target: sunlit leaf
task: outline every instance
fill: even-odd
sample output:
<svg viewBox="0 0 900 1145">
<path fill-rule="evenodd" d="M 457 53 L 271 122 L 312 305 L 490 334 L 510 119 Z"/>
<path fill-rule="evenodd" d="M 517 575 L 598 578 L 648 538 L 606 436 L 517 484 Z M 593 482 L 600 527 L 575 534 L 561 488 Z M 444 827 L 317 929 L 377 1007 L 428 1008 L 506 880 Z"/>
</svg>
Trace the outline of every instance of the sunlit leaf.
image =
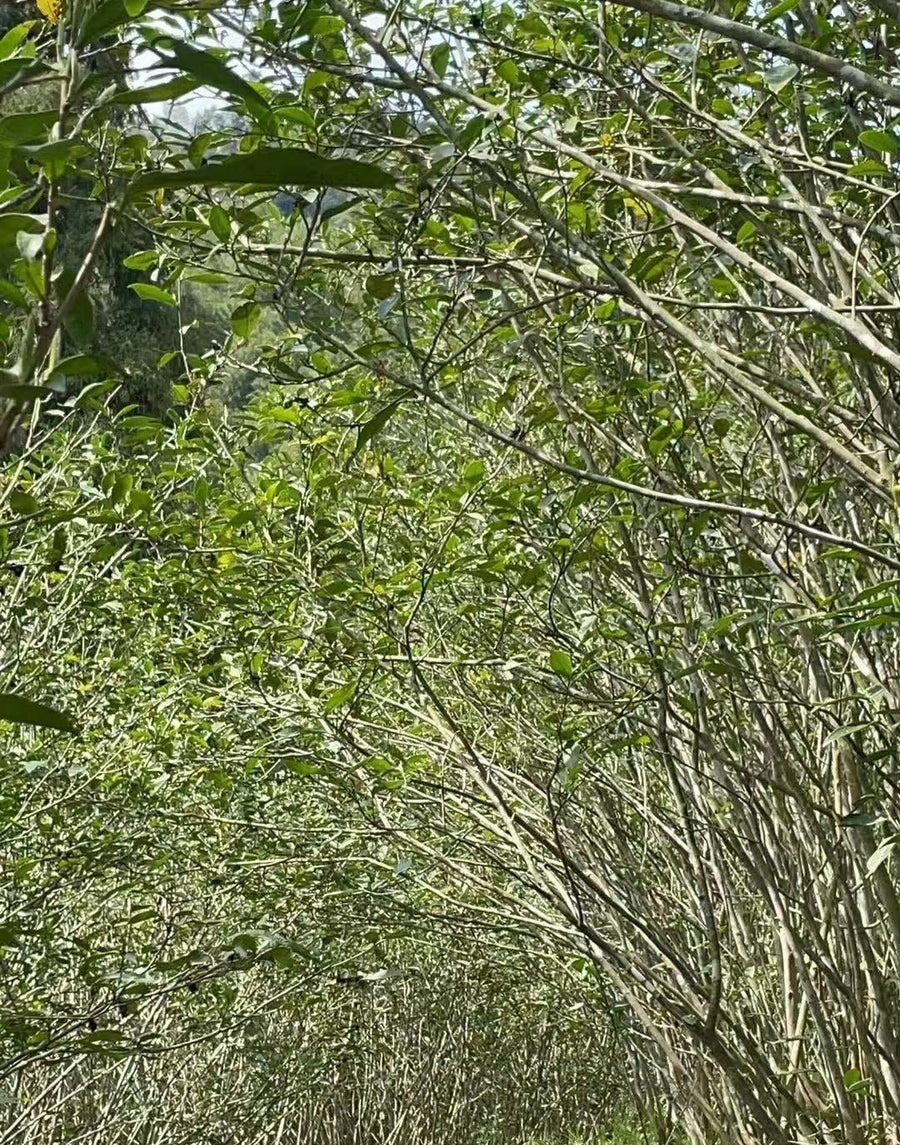
<svg viewBox="0 0 900 1145">
<path fill-rule="evenodd" d="M 333 691 L 328 697 L 324 706 L 324 713 L 329 714 L 348 703 L 354 696 L 356 692 L 356 682 L 351 682 L 340 687 Z"/>
<path fill-rule="evenodd" d="M 872 852 L 867 861 L 867 873 L 871 875 L 877 872 L 892 856 L 900 839 L 900 833 L 888 837 Z"/>
<path fill-rule="evenodd" d="M 763 72 L 763 80 L 770 89 L 777 93 L 783 90 L 799 73 L 799 69 L 796 64 L 789 63 L 775 66 Z"/>
<path fill-rule="evenodd" d="M 160 303 L 167 306 L 175 307 L 177 303 L 175 296 L 169 292 L 153 284 L 147 283 L 131 283 L 128 288 L 138 295 L 141 299 Z"/>
<path fill-rule="evenodd" d="M 900 150 L 900 139 L 891 132 L 875 129 L 861 131 L 857 139 L 859 143 L 876 151 L 888 153 L 895 156 Z"/>
</svg>

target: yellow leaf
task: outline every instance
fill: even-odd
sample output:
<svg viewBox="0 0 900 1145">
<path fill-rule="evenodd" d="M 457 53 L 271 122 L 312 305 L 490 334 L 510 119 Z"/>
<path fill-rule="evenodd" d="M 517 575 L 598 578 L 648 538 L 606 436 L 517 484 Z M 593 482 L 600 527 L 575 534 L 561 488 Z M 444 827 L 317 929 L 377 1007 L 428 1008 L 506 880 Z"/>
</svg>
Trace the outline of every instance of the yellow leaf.
<svg viewBox="0 0 900 1145">
<path fill-rule="evenodd" d="M 37 7 L 44 17 L 50 22 L 54 24 L 58 24 L 60 20 L 62 11 L 62 0 L 36 0 Z"/>
<path fill-rule="evenodd" d="M 625 206 L 629 208 L 636 217 L 641 218 L 649 218 L 651 213 L 649 208 L 634 198 L 625 198 L 623 201 Z"/>
</svg>

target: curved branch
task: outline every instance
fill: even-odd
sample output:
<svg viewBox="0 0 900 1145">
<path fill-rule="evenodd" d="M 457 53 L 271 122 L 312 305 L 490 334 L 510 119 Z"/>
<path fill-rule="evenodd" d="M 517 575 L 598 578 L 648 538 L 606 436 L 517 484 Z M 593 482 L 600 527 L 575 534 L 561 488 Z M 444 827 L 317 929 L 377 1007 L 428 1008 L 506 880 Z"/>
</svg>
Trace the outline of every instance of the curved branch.
<svg viewBox="0 0 900 1145">
<path fill-rule="evenodd" d="M 670 0 L 617 0 L 622 6 L 646 13 L 674 23 L 686 25 L 716 34 L 740 43 L 747 44 L 803 65 L 817 72 L 826 74 L 854 89 L 874 96 L 891 106 L 900 106 L 900 87 L 884 82 L 839 58 L 834 57 L 745 24 L 690 6 L 675 3 Z"/>
</svg>

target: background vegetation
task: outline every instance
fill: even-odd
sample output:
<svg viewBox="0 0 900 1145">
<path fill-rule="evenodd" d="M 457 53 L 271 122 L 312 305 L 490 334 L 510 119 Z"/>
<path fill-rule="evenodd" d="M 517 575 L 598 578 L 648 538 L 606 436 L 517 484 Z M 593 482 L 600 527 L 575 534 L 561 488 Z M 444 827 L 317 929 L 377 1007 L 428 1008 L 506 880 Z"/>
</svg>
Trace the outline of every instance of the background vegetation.
<svg viewBox="0 0 900 1145">
<path fill-rule="evenodd" d="M 3 762 L 0 1044 L 4 1141 L 561 1141 L 632 1133 L 661 1142 L 896 1144 L 900 1105 L 897 861 L 898 451 L 896 12 L 888 0 L 839 10 L 805 0 L 692 8 L 664 0 L 464 5 L 69 0 L 60 14 L 8 6 L 0 59 L 3 483 L 0 501 Z"/>
</svg>

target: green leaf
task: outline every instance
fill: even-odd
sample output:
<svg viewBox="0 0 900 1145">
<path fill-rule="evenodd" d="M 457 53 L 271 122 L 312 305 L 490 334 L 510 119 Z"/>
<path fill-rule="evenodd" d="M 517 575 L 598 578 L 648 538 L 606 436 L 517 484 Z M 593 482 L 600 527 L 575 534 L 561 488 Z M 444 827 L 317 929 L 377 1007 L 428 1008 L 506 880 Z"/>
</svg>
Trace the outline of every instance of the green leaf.
<svg viewBox="0 0 900 1145">
<path fill-rule="evenodd" d="M 211 53 L 191 46 L 168 37 L 164 37 L 154 42 L 154 48 L 159 47 L 171 52 L 171 57 L 165 60 L 165 64 L 170 65 L 174 64 L 192 75 L 203 84 L 234 95 L 243 100 L 249 108 L 257 111 L 268 112 L 269 106 L 266 100 L 245 80 L 232 71 L 227 65 Z"/>
<path fill-rule="evenodd" d="M 145 87 L 127 90 L 116 94 L 111 101 L 116 104 L 133 105 L 157 102 L 168 102 L 190 93 L 201 85 L 201 81 L 191 76 L 179 76 L 174 79 Z"/>
<path fill-rule="evenodd" d="M 16 269 L 18 275 L 24 286 L 31 292 L 34 297 L 41 298 L 45 297 L 45 280 L 39 263 L 35 260 L 26 260 L 22 259 Z"/>
<path fill-rule="evenodd" d="M 359 428 L 355 445 L 350 458 L 357 455 L 364 446 L 382 430 L 399 407 L 403 399 L 402 395 L 390 402 L 381 409 L 368 421 Z"/>
<path fill-rule="evenodd" d="M 49 379 L 90 376 L 104 374 L 115 377 L 121 372 L 116 364 L 109 359 L 97 355 L 79 354 L 70 356 L 58 362 L 50 374 Z"/>
<path fill-rule="evenodd" d="M 340 687 L 330 694 L 324 706 L 324 710 L 325 714 L 329 714 L 350 701 L 353 697 L 356 691 L 356 682 L 351 682 Z"/>
<path fill-rule="evenodd" d="M 560 649 L 556 649 L 551 652 L 549 660 L 551 669 L 557 674 L 564 677 L 568 677 L 572 675 L 573 669 L 571 658 L 568 652 Z"/>
<path fill-rule="evenodd" d="M 17 402 L 28 402 L 41 399 L 53 395 L 54 391 L 49 387 L 21 384 L 5 384 L 0 386 L 0 397 Z"/>
<path fill-rule="evenodd" d="M 794 10 L 802 0 L 782 0 L 762 16 L 759 22 L 761 26 L 766 24 Z"/>
<path fill-rule="evenodd" d="M 41 254 L 44 246 L 45 233 L 31 234 L 25 231 L 20 231 L 16 237 L 16 243 L 18 251 L 23 258 L 28 260 L 35 259 Z"/>
<path fill-rule="evenodd" d="M 784 89 L 796 77 L 799 72 L 798 66 L 794 64 L 782 64 L 769 69 L 762 73 L 762 79 L 771 90 L 777 93 Z"/>
<path fill-rule="evenodd" d="M 891 856 L 900 838 L 900 832 L 887 837 L 869 857 L 867 863 L 867 873 L 872 876 Z"/>
<path fill-rule="evenodd" d="M 496 72 L 499 78 L 508 84 L 513 86 L 519 83 L 520 79 L 520 74 L 518 66 L 515 61 L 510 58 L 499 63 L 496 68 Z"/>
<path fill-rule="evenodd" d="M 130 19 L 123 0 L 104 0 L 81 24 L 79 30 L 79 45 L 90 44 Z"/>
<path fill-rule="evenodd" d="M 77 734 L 78 729 L 76 724 L 62 712 L 14 693 L 1 693 L 0 698 L 0 720 L 36 726 L 41 726 Z"/>
<path fill-rule="evenodd" d="M 107 499 L 110 504 L 117 504 L 123 501 L 128 497 L 133 487 L 134 479 L 131 474 L 121 473 L 114 477 L 108 491 Z M 104 489 L 107 485 L 104 481 Z"/>
<path fill-rule="evenodd" d="M 28 308 L 28 302 L 26 297 L 18 286 L 4 279 L 0 279 L 0 299 L 8 302 L 17 307 L 24 309 Z M 0 221 L 2 221 L 2 216 L 0 216 Z"/>
<path fill-rule="evenodd" d="M 435 72 L 440 78 L 444 78 L 446 74 L 451 54 L 450 44 L 442 43 L 433 48 L 430 55 L 430 60 L 431 66 Z"/>
<path fill-rule="evenodd" d="M 210 209 L 208 220 L 210 228 L 216 237 L 221 242 L 227 242 L 231 235 L 231 217 L 227 211 L 217 203 Z"/>
<path fill-rule="evenodd" d="M 40 511 L 41 506 L 37 500 L 30 494 L 21 490 L 14 490 L 9 497 L 9 502 L 10 506 L 15 513 L 21 515 L 33 514 Z"/>
<path fill-rule="evenodd" d="M 46 172 L 50 179 L 58 180 L 67 174 L 71 174 L 73 169 L 70 165 L 73 161 L 89 153 L 88 149 L 83 143 L 73 139 L 64 139 L 38 144 L 19 145 L 15 151 L 29 161 L 39 164 Z"/>
<path fill-rule="evenodd" d="M 0 85 L 4 86 L 11 83 L 23 73 L 27 67 L 33 70 L 34 64 L 29 65 L 27 61 L 21 57 L 16 57 L 12 59 L 0 61 Z"/>
<path fill-rule="evenodd" d="M 841 826 L 846 828 L 857 827 L 872 827 L 883 821 L 883 816 L 873 812 L 854 812 L 842 817 L 839 822 Z"/>
<path fill-rule="evenodd" d="M 145 300 L 154 301 L 167 306 L 174 307 L 177 305 L 175 297 L 170 293 L 155 285 L 146 283 L 134 283 L 129 285 L 129 289 L 135 292 L 141 299 Z"/>
<path fill-rule="evenodd" d="M 64 159 L 72 155 L 80 156 L 88 153 L 88 148 L 82 143 L 73 139 L 65 139 L 37 144 L 27 144 L 19 145 L 16 149 L 18 153 L 31 160 L 42 163 L 46 163 L 52 160 Z"/>
<path fill-rule="evenodd" d="M 900 139 L 891 132 L 873 129 L 859 132 L 858 141 L 861 145 L 879 152 L 885 152 L 895 156 L 900 150 Z"/>
<path fill-rule="evenodd" d="M 249 340 L 258 323 L 261 313 L 261 309 L 258 303 L 252 300 L 248 300 L 236 308 L 231 315 L 231 326 L 235 334 L 244 340 Z"/>
<path fill-rule="evenodd" d="M 824 748 L 842 740 L 847 737 L 863 731 L 872 726 L 872 723 L 860 723 L 852 725 L 845 725 L 838 728 L 829 733 L 822 741 L 822 747 Z"/>
<path fill-rule="evenodd" d="M 342 18 L 338 16 L 325 14 L 317 17 L 308 30 L 308 34 L 313 37 L 319 37 L 336 34 L 342 32 L 344 28 L 344 22 Z"/>
<path fill-rule="evenodd" d="M 374 165 L 350 159 L 328 159 L 299 148 L 260 148 L 253 152 L 231 156 L 217 163 L 190 169 L 149 172 L 135 179 L 129 189 L 128 198 L 153 189 L 198 186 L 239 186 L 248 185 L 279 188 L 284 186 L 385 188 L 394 184 L 391 176 Z"/>
<path fill-rule="evenodd" d="M 638 283 L 650 283 L 660 278 L 675 261 L 677 257 L 673 251 L 665 250 L 655 247 L 651 247 L 637 255 L 628 268 L 629 275 Z"/>
<path fill-rule="evenodd" d="M 124 1040 L 126 1036 L 122 1031 L 111 1029 L 99 1029 L 89 1034 L 82 1039 L 81 1046 L 87 1048 L 107 1046 L 112 1043 L 118 1043 Z"/>
<path fill-rule="evenodd" d="M 123 261 L 123 266 L 130 269 L 141 270 L 146 270 L 157 265 L 159 254 L 156 250 L 144 250 L 127 257 Z"/>
<path fill-rule="evenodd" d="M 859 178 L 870 176 L 883 176 L 889 174 L 889 170 L 883 163 L 870 157 L 867 157 L 851 167 L 848 172 L 851 176 Z"/>
<path fill-rule="evenodd" d="M 0 141 L 9 144 L 22 144 L 45 136 L 50 127 L 56 122 L 59 113 L 54 110 L 48 110 L 15 114 L 7 116 L 0 121 Z"/>
<path fill-rule="evenodd" d="M 394 293 L 396 281 L 395 276 L 390 274 L 384 275 L 371 275 L 366 279 L 365 288 L 367 293 L 380 300 L 384 300 L 390 297 Z"/>
<path fill-rule="evenodd" d="M 480 114 L 473 117 L 465 126 L 462 130 L 459 136 L 459 145 L 462 150 L 466 151 L 475 145 L 480 139 L 485 129 L 489 122 L 485 116 Z"/>
<path fill-rule="evenodd" d="M 191 272 L 183 274 L 183 281 L 218 285 L 222 285 L 234 282 L 228 275 L 216 272 L 202 271 L 197 272 Z"/>
<path fill-rule="evenodd" d="M 615 298 L 610 298 L 596 307 L 594 313 L 596 318 L 601 322 L 606 321 L 616 313 L 619 304 Z"/>
<path fill-rule="evenodd" d="M 13 54 L 27 35 L 37 21 L 26 21 L 11 28 L 0 40 L 0 60 L 5 60 Z"/>
<path fill-rule="evenodd" d="M 123 0 L 125 9 L 129 17 L 135 18 L 141 15 L 147 6 L 147 0 Z"/>
<path fill-rule="evenodd" d="M 47 224 L 47 215 L 25 214 L 11 212 L 0 215 L 0 244 L 15 244 L 19 233 L 23 231 L 31 233 L 43 232 Z"/>
<path fill-rule="evenodd" d="M 748 244 L 757 232 L 757 225 L 748 219 L 740 227 L 737 232 L 736 239 L 736 243 L 740 246 Z"/>
<path fill-rule="evenodd" d="M 466 484 L 471 487 L 478 484 L 483 479 L 485 472 L 485 467 L 484 462 L 479 459 L 475 459 L 467 464 L 464 468 L 463 473 L 463 478 Z"/>
</svg>

